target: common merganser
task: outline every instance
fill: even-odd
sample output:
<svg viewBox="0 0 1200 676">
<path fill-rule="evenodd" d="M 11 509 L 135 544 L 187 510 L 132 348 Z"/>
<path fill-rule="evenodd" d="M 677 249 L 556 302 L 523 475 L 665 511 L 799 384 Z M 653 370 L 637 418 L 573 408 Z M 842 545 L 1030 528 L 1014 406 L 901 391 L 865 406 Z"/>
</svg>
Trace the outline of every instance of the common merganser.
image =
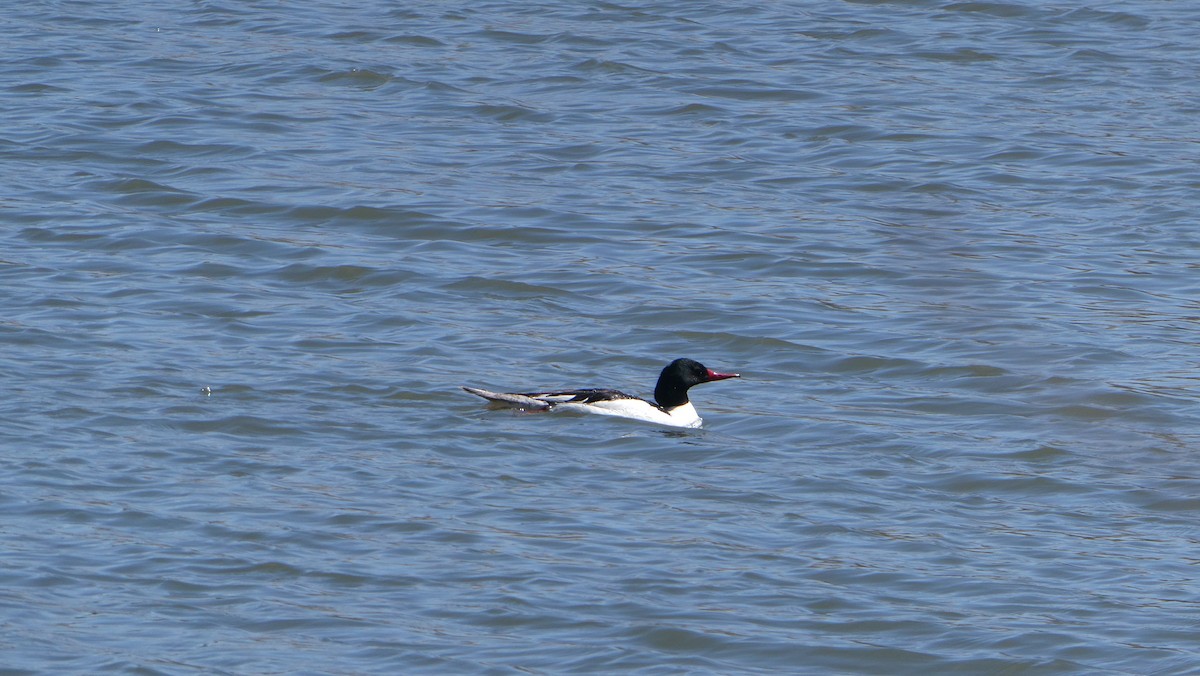
<svg viewBox="0 0 1200 676">
<path fill-rule="evenodd" d="M 493 402 L 535 411 L 566 410 L 624 417 L 670 426 L 694 428 L 700 427 L 702 421 L 688 397 L 688 388 L 698 384 L 739 377 L 737 373 L 720 373 L 707 368 L 695 360 L 681 358 L 673 361 L 662 370 L 655 388 L 653 402 L 612 389 L 579 389 L 525 393 L 500 393 L 464 386 L 463 390 Z"/>
</svg>

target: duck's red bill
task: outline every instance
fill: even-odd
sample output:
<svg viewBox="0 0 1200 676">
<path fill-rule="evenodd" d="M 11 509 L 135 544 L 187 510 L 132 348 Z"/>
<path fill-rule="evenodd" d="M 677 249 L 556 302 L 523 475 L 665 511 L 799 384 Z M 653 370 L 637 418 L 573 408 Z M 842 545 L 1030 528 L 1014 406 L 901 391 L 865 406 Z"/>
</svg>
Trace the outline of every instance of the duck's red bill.
<svg viewBox="0 0 1200 676">
<path fill-rule="evenodd" d="M 726 379 L 740 377 L 740 374 L 734 373 L 721 373 L 709 369 L 706 374 L 709 382 Z"/>
</svg>

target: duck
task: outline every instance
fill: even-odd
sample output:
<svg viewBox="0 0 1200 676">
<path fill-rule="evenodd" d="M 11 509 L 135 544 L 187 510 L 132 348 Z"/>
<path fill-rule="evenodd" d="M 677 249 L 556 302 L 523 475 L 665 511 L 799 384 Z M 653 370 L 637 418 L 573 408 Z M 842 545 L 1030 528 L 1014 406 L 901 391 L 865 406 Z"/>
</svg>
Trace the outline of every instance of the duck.
<svg viewBox="0 0 1200 676">
<path fill-rule="evenodd" d="M 688 390 L 695 385 L 740 377 L 739 373 L 724 373 L 715 371 L 692 359 L 680 358 L 672 361 L 662 369 L 655 387 L 653 400 L 637 397 L 615 389 L 585 388 L 523 393 L 500 393 L 469 386 L 461 387 L 467 392 L 502 406 L 519 408 L 528 411 L 569 411 L 613 416 L 680 428 L 699 428 L 703 421 L 688 397 Z"/>
</svg>

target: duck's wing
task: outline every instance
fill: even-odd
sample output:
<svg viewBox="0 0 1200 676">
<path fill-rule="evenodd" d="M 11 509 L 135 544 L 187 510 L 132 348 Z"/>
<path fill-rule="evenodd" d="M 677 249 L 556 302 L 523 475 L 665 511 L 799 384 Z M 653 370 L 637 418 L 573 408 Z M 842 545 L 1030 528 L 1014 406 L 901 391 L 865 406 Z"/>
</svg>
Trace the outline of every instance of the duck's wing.
<svg viewBox="0 0 1200 676">
<path fill-rule="evenodd" d="M 526 393 L 521 395 L 556 404 L 560 403 L 591 404 L 599 402 L 638 398 L 615 389 L 588 388 L 584 389 L 561 390 L 548 392 Z"/>
<path fill-rule="evenodd" d="M 594 404 L 600 402 L 622 400 L 641 400 L 637 397 L 612 389 L 593 388 L 521 393 L 500 393 L 464 386 L 465 391 L 495 402 L 504 403 L 532 409 L 548 409 L 558 404 L 566 403 L 577 404 Z"/>
</svg>

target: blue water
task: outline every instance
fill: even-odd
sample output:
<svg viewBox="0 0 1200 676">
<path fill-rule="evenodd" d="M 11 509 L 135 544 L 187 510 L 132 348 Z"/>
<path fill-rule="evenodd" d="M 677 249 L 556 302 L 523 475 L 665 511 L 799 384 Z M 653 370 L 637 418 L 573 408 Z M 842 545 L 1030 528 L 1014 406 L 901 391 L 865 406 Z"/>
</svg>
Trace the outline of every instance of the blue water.
<svg viewBox="0 0 1200 676">
<path fill-rule="evenodd" d="M 171 2 L 124 6 L 80 0 L 26 3 L 6 10 L 0 93 L 0 495 L 0 673 L 713 673 L 1192 673 L 1200 670 L 1197 618 L 1200 272 L 1197 15 L 1186 2 L 1124 2 L 512 3 Z M 609 418 L 491 411 L 458 387 L 608 386 L 649 395 L 662 364 L 684 355 L 744 377 L 692 390 L 706 427 L 683 431 Z"/>
</svg>

